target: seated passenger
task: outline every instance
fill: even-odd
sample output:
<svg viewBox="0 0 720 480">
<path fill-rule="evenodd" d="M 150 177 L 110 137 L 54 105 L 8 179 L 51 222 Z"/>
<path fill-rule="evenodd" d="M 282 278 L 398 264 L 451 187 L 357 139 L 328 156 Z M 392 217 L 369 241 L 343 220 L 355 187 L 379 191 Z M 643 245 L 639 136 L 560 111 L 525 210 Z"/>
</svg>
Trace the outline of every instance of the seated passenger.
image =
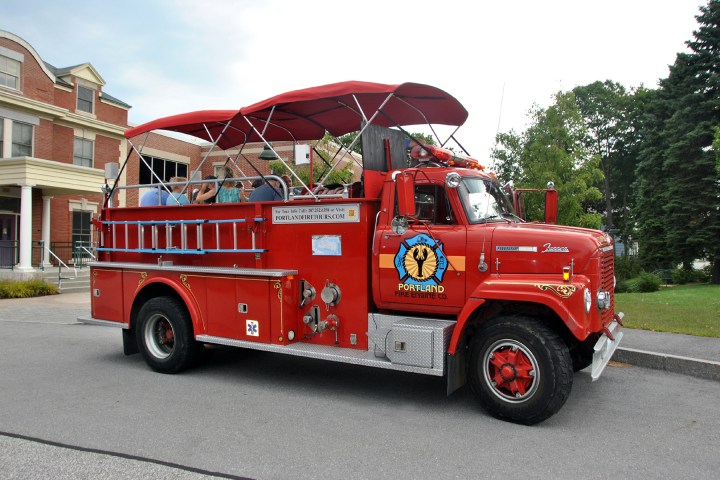
<svg viewBox="0 0 720 480">
<path fill-rule="evenodd" d="M 223 185 L 221 186 L 217 196 L 217 203 L 235 203 L 244 201 L 242 194 L 242 183 L 238 181 L 235 185 Z"/>
<path fill-rule="evenodd" d="M 187 196 L 184 192 L 186 185 L 173 185 L 172 190 L 167 199 L 165 204 L 170 206 L 177 205 L 182 205 L 189 204 L 189 200 Z M 188 180 L 184 177 L 171 177 L 171 183 L 176 183 L 185 182 Z"/>
<path fill-rule="evenodd" d="M 213 181 L 208 181 L 210 182 L 203 183 L 200 188 L 198 193 L 193 202 L 197 204 L 211 204 L 215 202 L 217 194 L 217 184 Z M 208 175 L 202 180 L 215 180 L 218 178 L 213 175 Z"/>
<path fill-rule="evenodd" d="M 153 187 L 148 191 L 141 197 L 139 202 L 139 206 L 160 206 L 165 205 L 169 196 L 168 192 L 164 188 L 160 187 Z"/>
<path fill-rule="evenodd" d="M 265 183 L 254 190 L 251 194 L 248 201 L 252 202 L 273 201 L 283 200 L 281 187 L 276 179 L 268 178 Z"/>
</svg>

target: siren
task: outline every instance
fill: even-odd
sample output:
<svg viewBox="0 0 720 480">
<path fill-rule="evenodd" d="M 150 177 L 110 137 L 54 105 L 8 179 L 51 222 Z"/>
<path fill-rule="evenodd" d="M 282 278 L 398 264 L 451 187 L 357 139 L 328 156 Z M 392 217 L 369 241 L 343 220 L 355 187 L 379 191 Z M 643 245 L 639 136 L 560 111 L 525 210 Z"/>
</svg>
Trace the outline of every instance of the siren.
<svg viewBox="0 0 720 480">
<path fill-rule="evenodd" d="M 478 161 L 470 157 L 452 151 L 448 149 L 422 144 L 412 148 L 411 153 L 411 157 L 419 161 L 427 161 L 433 158 L 446 166 L 482 170 L 486 169 Z"/>
</svg>

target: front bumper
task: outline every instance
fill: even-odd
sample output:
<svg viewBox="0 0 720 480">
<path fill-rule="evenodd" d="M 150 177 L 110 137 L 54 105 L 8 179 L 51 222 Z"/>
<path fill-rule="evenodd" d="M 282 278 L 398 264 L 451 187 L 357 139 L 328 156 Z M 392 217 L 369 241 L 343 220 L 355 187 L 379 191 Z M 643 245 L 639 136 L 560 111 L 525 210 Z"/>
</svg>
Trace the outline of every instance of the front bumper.
<svg viewBox="0 0 720 480">
<path fill-rule="evenodd" d="M 622 328 L 622 320 L 625 315 L 621 312 L 616 315 L 614 320 L 604 329 L 604 333 L 598 340 L 595 345 L 591 367 L 591 377 L 594 382 L 600 377 L 615 351 L 619 345 L 623 336 Z"/>
</svg>

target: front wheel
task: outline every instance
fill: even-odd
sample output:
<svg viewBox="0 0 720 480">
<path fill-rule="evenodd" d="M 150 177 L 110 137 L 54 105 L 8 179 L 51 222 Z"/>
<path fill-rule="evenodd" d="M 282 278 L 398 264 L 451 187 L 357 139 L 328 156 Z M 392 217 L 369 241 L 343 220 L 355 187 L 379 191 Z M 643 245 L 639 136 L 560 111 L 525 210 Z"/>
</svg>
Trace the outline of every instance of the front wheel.
<svg viewBox="0 0 720 480">
<path fill-rule="evenodd" d="M 164 373 L 175 373 L 192 365 L 198 357 L 200 350 L 200 346 L 194 339 L 192 324 L 187 308 L 178 300 L 171 297 L 159 297 L 151 299 L 144 304 L 139 313 L 136 333 L 139 350 L 149 366 L 154 370 Z"/>
<path fill-rule="evenodd" d="M 573 378 L 573 364 L 568 348 L 558 335 L 538 319 L 522 316 L 509 316 L 496 319 L 480 327 L 473 336 L 471 343 L 468 370 L 469 383 L 474 394 L 483 408 L 497 418 L 527 425 L 536 424 L 550 417 L 562 407 L 570 394 Z"/>
</svg>

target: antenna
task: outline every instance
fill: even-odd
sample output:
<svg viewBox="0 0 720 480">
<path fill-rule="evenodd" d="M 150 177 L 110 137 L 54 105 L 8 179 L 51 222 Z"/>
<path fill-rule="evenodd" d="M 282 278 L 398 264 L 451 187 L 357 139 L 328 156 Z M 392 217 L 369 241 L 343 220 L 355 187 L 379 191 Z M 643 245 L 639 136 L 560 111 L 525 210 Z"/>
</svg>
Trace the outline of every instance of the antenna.
<svg viewBox="0 0 720 480">
<path fill-rule="evenodd" d="M 494 147 L 498 146 L 497 145 L 497 135 L 498 137 L 501 121 L 502 112 L 504 100 L 505 82 L 503 82 L 503 86 L 502 89 L 500 106 L 496 131 L 495 142 Z M 493 164 L 491 168 L 494 172 L 495 168 L 495 164 L 496 160 L 494 157 L 493 162 Z"/>
<path fill-rule="evenodd" d="M 505 83 L 504 81 L 502 89 L 500 107 L 499 111 L 497 127 L 496 132 L 496 138 L 499 133 L 499 132 L 501 120 L 503 104 L 504 100 Z"/>
</svg>

